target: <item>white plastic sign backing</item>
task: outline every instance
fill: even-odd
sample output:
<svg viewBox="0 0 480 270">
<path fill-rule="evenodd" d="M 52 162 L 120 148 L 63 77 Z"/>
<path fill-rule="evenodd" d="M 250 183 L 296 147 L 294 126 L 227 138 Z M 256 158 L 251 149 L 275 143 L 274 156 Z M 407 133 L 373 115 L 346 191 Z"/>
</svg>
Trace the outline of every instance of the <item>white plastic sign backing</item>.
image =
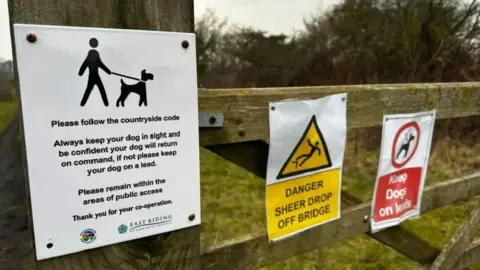
<svg viewBox="0 0 480 270">
<path fill-rule="evenodd" d="M 346 138 L 346 112 L 347 94 L 337 94 L 314 100 L 284 101 L 270 103 L 269 123 L 270 133 L 270 144 L 267 171 L 266 204 L 268 237 L 270 241 L 280 240 L 319 225 L 339 219 L 341 215 L 340 197 L 343 161 Z"/>
<path fill-rule="evenodd" d="M 25 138 L 36 251 L 39 260 L 135 239 L 197 225 L 200 220 L 199 143 L 195 43 L 195 34 L 184 33 L 16 24 L 14 30 Z M 181 47 L 184 40 L 189 42 L 188 48 Z"/>
<path fill-rule="evenodd" d="M 383 121 L 383 127 L 380 159 L 372 203 L 371 212 L 371 229 L 373 233 L 399 224 L 406 219 L 420 216 L 421 200 L 428 164 L 435 120 L 436 110 L 417 113 L 385 115 Z"/>
</svg>

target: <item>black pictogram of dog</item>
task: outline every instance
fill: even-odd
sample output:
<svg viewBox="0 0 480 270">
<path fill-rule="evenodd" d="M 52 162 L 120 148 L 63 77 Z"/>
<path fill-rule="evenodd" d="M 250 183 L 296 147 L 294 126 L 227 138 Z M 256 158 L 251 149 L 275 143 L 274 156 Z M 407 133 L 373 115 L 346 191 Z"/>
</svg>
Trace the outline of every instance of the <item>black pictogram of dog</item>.
<svg viewBox="0 0 480 270">
<path fill-rule="evenodd" d="M 119 107 L 120 103 L 122 107 L 124 107 L 124 103 L 127 97 L 128 97 L 130 93 L 134 93 L 138 94 L 140 98 L 139 101 L 139 106 L 141 106 L 143 102 L 145 107 L 147 104 L 146 81 L 154 79 L 154 75 L 150 73 L 147 73 L 145 69 L 141 71 L 141 76 L 140 81 L 136 84 L 131 85 L 127 84 L 121 78 L 121 93 L 118 99 L 117 98 L 116 106 Z"/>
<path fill-rule="evenodd" d="M 397 153 L 396 158 L 397 160 L 399 156 L 402 151 L 405 151 L 404 155 L 404 159 L 407 156 L 408 152 L 408 151 L 410 147 L 411 142 L 415 139 L 415 136 L 410 133 L 405 135 L 405 139 L 398 152 Z"/>
</svg>

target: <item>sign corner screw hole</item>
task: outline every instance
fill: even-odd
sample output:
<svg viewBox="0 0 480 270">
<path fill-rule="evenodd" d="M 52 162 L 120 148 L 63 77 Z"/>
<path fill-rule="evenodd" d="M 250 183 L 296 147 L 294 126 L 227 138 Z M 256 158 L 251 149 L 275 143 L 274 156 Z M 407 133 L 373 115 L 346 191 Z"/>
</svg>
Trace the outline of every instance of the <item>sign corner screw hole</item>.
<svg viewBox="0 0 480 270">
<path fill-rule="evenodd" d="M 183 40 L 181 44 L 184 49 L 187 49 L 189 46 L 189 42 L 187 40 Z"/>
<path fill-rule="evenodd" d="M 193 221 L 195 218 L 195 214 L 190 214 L 188 218 L 189 221 Z"/>
<path fill-rule="evenodd" d="M 53 243 L 49 243 L 46 245 L 47 249 L 51 249 L 53 247 Z"/>
<path fill-rule="evenodd" d="M 276 107 L 275 109 L 275 106 L 271 106 L 271 110 L 274 111 L 275 111 Z"/>
</svg>

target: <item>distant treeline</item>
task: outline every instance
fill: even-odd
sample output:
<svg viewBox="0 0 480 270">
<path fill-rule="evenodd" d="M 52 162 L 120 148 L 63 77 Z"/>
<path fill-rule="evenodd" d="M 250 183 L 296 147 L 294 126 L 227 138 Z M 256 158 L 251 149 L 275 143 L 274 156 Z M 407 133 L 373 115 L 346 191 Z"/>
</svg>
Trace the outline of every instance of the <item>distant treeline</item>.
<svg viewBox="0 0 480 270">
<path fill-rule="evenodd" d="M 479 81 L 480 75 L 480 0 L 346 0 L 325 12 L 316 14 L 304 20 L 305 29 L 290 36 L 282 35 L 271 35 L 264 31 L 252 28 L 229 25 L 227 21 L 217 17 L 213 11 L 208 11 L 196 22 L 198 79 L 200 87 L 256 87 L 390 83 L 420 82 Z M 9 88 L 13 87 L 9 74 L 0 69 L 0 99 L 9 93 Z"/>
<path fill-rule="evenodd" d="M 392 0 L 346 0 L 323 13 L 315 15 L 305 20 L 305 29 L 296 33 L 292 36 L 280 35 L 270 35 L 264 31 L 245 27 L 229 26 L 226 20 L 219 19 L 213 11 L 206 12 L 196 24 L 199 85 L 205 87 L 258 87 L 387 83 L 469 81 L 478 80 L 480 75 L 480 5 L 477 0 Z"/>
</svg>

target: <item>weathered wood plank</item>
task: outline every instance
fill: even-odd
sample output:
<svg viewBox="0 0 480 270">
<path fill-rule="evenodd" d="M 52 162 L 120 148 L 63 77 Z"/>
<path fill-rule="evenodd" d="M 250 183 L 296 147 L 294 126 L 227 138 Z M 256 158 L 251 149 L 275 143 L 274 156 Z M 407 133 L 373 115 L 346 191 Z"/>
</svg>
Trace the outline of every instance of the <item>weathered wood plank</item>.
<svg viewBox="0 0 480 270">
<path fill-rule="evenodd" d="M 440 253 L 440 250 L 434 247 L 429 243 L 410 231 L 400 225 L 398 226 L 392 227 L 371 235 L 370 231 L 365 234 L 390 247 L 405 256 L 421 264 L 425 264 L 430 263 L 435 260 L 436 256 Z M 359 204 L 363 202 L 352 195 L 342 191 L 342 203 L 348 206 L 351 206 Z"/>
<path fill-rule="evenodd" d="M 432 264 L 430 268 L 432 270 L 448 270 L 453 268 L 458 260 L 465 251 L 472 241 L 475 236 L 478 226 L 480 223 L 480 207 L 475 207 L 477 208 L 473 209 L 466 221 L 461 225 L 448 242 L 444 247 L 441 252 Z"/>
<path fill-rule="evenodd" d="M 370 214 L 370 201 L 348 209 L 342 212 L 342 219 L 303 232 L 295 236 L 273 244 L 269 244 L 267 236 L 265 232 L 258 233 L 232 241 L 227 242 L 205 250 L 202 255 L 202 269 L 253 269 L 284 260 L 290 257 L 307 252 L 334 242 L 343 240 L 356 235 L 369 232 L 370 228 L 368 223 L 364 222 L 364 218 Z M 422 207 L 421 212 L 424 213 L 457 202 L 467 200 L 475 195 L 480 194 L 480 172 L 468 176 L 443 182 L 433 186 L 425 188 L 423 196 Z"/>
<path fill-rule="evenodd" d="M 421 264 L 427 264 L 432 262 L 440 252 L 440 250 L 434 247 L 429 243 L 410 231 L 401 226 L 395 226 L 382 231 L 375 234 L 367 233 L 371 237 L 388 246 L 405 256 Z"/>
<path fill-rule="evenodd" d="M 452 269 L 461 270 L 465 269 L 480 261 L 480 240 L 475 240 L 472 244 L 471 243 L 465 252 L 464 252 L 458 260 L 454 268 Z"/>
<path fill-rule="evenodd" d="M 10 15 L 10 22 L 15 23 L 38 24 L 73 26 L 96 27 L 103 27 L 125 29 L 159 30 L 166 31 L 194 32 L 193 0 L 179 0 L 175 1 L 161 0 L 128 1 L 106 0 L 90 0 L 80 1 L 58 0 L 8 0 Z"/>
<path fill-rule="evenodd" d="M 199 110 L 206 112 L 224 112 L 224 127 L 220 129 L 205 129 L 200 131 L 201 137 L 200 141 L 203 146 L 246 141 L 263 140 L 268 142 L 268 102 L 289 99 L 308 99 L 319 98 L 327 95 L 344 92 L 348 93 L 347 106 L 348 128 L 352 129 L 364 127 L 379 126 L 382 121 L 383 113 L 402 113 L 426 110 L 437 108 L 437 119 L 471 116 L 480 114 L 480 83 L 445 83 L 441 84 L 403 84 L 381 85 L 349 86 L 301 87 L 283 88 L 247 89 L 206 89 L 199 92 Z"/>
<path fill-rule="evenodd" d="M 24 262 L 23 269 L 163 269 L 200 269 L 199 260 L 200 254 L 198 246 L 200 245 L 199 237 L 200 227 L 195 227 L 155 236 L 144 238 L 130 242 L 126 242 L 95 249 L 38 262 L 32 255 Z"/>
<path fill-rule="evenodd" d="M 99 27 L 187 32 L 193 32 L 194 27 L 193 0 L 180 0 L 176 1 L 160 0 L 128 1 L 106 0 L 88 0 L 82 1 L 60 0 L 8 0 L 10 14 L 11 30 L 14 23 L 22 23 L 73 26 Z M 29 258 L 24 262 L 24 267 L 31 269 L 170 269 L 200 269 L 200 230 L 198 226 L 179 231 L 96 249 L 39 262 L 35 260 L 33 236 L 30 245 L 31 249 Z M 28 182 L 23 179 L 15 179 L 19 181 L 25 181 L 28 194 Z M 25 208 L 30 209 L 27 201 Z M 29 220 L 31 230 L 31 216 Z M 14 62 L 16 57 L 14 52 Z M 12 36 L 12 45 L 14 41 Z"/>
</svg>

